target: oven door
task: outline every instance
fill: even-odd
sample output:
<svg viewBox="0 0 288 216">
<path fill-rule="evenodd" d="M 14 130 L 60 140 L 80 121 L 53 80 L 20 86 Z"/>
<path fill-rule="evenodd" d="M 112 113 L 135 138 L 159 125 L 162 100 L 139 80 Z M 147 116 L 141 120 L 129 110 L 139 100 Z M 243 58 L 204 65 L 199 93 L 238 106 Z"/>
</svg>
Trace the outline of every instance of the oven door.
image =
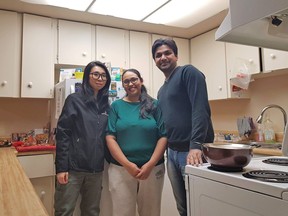
<svg viewBox="0 0 288 216">
<path fill-rule="evenodd" d="M 282 216 L 287 215 L 288 209 L 288 201 L 251 191 L 245 189 L 203 178 L 191 175 L 187 175 L 185 180 L 187 192 L 187 205 L 191 216 L 232 216 L 230 215 L 239 216 L 269 216 L 273 215 Z"/>
</svg>

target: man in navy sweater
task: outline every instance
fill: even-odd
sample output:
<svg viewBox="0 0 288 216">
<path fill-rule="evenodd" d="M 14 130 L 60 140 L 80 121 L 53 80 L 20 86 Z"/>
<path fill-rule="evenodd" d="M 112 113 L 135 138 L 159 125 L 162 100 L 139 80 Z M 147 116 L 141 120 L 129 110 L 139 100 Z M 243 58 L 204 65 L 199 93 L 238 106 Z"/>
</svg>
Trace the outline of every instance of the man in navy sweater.
<svg viewBox="0 0 288 216">
<path fill-rule="evenodd" d="M 163 117 L 167 132 L 168 144 L 167 171 L 172 187 L 178 210 L 181 216 L 187 216 L 187 209 L 184 176 L 185 165 L 189 164 L 197 166 L 203 163 L 202 152 L 202 143 L 212 143 L 214 139 L 214 132 L 211 119 L 211 113 L 208 98 L 205 78 L 204 74 L 192 65 L 177 66 L 178 54 L 178 47 L 173 39 L 166 38 L 164 39 L 157 39 L 152 46 L 152 55 L 156 65 L 165 75 L 165 81 L 158 93 L 159 106 L 162 110 Z"/>
</svg>

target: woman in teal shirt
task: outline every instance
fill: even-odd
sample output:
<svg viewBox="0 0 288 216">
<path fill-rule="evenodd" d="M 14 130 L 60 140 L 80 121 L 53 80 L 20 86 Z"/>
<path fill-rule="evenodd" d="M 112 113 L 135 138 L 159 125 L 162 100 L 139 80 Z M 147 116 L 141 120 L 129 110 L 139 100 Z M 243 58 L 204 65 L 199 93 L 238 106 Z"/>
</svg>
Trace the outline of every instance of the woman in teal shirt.
<svg viewBox="0 0 288 216">
<path fill-rule="evenodd" d="M 167 142 L 165 130 L 161 112 L 157 105 L 157 101 L 147 94 L 147 90 L 143 84 L 143 79 L 138 71 L 134 69 L 127 69 L 122 75 L 122 83 L 126 93 L 125 97 L 112 103 L 108 119 L 108 132 L 106 137 L 107 145 L 112 156 L 111 162 L 108 170 L 109 180 L 109 189 L 111 193 L 113 208 L 113 216 L 135 216 L 137 207 L 139 216 L 159 216 L 161 208 L 161 198 L 164 180 L 165 167 L 164 164 L 164 154 Z"/>
</svg>

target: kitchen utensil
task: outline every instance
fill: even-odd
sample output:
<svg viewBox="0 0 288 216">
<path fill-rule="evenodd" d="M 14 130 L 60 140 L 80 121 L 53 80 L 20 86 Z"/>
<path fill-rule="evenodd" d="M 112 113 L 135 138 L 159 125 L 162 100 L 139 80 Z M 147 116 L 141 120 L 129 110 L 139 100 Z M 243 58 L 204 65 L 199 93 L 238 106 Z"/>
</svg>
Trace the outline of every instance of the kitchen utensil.
<svg viewBox="0 0 288 216">
<path fill-rule="evenodd" d="M 246 166 L 250 162 L 253 155 L 252 151 L 253 147 L 249 145 L 232 143 L 227 144 L 227 143 L 214 144 L 212 143 L 207 143 L 203 144 L 203 153 L 206 160 L 210 163 L 212 167 L 216 168 L 231 169 L 241 169 Z"/>
</svg>

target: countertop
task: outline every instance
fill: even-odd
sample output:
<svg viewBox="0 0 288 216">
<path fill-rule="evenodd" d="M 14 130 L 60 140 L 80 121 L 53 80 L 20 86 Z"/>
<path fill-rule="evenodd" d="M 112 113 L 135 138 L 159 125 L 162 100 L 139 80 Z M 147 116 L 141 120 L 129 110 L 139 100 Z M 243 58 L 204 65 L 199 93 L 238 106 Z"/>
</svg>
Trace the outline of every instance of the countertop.
<svg viewBox="0 0 288 216">
<path fill-rule="evenodd" d="M 278 149 L 261 148 L 254 148 L 253 151 L 254 154 L 261 155 L 265 155 L 278 156 L 282 156 L 282 151 Z"/>
<path fill-rule="evenodd" d="M 258 155 L 262 155 L 277 156 L 281 156 L 283 155 L 281 150 L 280 149 L 268 148 L 253 148 L 253 154 Z M 213 142 L 216 144 L 221 144 L 224 142 Z M 229 143 L 228 141 L 227 144 Z"/>
<path fill-rule="evenodd" d="M 37 195 L 29 179 L 26 175 L 21 165 L 17 159 L 17 151 L 13 148 L 6 147 L 8 148 L 0 148 L 0 215 L 10 216 L 31 215 L 44 216 L 48 216 L 48 214 L 40 199 Z"/>
</svg>

